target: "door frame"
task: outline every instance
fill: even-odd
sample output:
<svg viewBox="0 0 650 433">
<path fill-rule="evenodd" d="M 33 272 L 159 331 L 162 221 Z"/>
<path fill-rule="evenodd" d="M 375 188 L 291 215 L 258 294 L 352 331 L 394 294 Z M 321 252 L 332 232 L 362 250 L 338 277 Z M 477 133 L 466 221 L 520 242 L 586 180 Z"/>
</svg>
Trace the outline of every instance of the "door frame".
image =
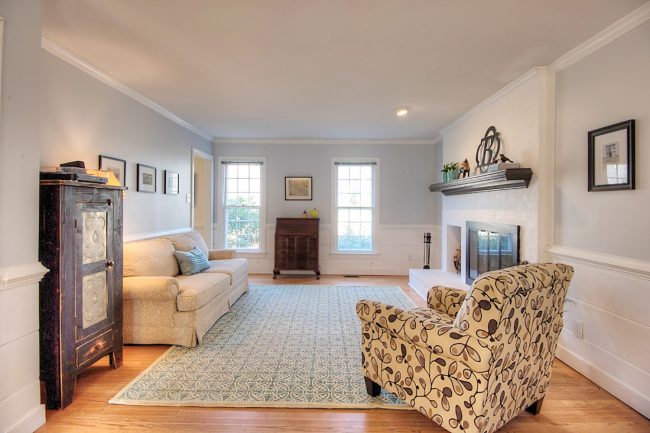
<svg viewBox="0 0 650 433">
<path fill-rule="evenodd" d="M 194 222 L 195 214 L 194 210 L 195 200 L 195 165 L 194 161 L 195 157 L 209 160 L 211 162 L 210 167 L 210 210 L 209 231 L 210 235 L 209 239 L 205 239 L 208 244 L 209 248 L 214 248 L 214 171 L 214 156 L 197 148 L 193 147 L 191 157 L 191 210 L 191 226 L 194 231 Z"/>
</svg>

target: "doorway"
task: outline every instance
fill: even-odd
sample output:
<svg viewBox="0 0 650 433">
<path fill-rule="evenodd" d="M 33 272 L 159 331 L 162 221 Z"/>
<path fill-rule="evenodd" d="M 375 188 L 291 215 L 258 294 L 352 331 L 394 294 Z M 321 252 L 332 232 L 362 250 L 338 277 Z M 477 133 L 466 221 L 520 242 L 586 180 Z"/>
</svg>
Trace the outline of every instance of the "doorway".
<svg viewBox="0 0 650 433">
<path fill-rule="evenodd" d="M 214 248 L 213 240 L 213 156 L 197 149 L 192 149 L 192 229 L 199 232 L 210 248 Z"/>
</svg>

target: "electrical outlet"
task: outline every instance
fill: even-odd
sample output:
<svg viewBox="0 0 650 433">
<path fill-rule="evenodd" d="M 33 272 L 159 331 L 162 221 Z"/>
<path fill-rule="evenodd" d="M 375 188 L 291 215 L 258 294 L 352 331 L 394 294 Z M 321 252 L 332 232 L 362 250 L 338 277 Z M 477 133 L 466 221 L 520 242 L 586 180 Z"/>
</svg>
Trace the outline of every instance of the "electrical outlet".
<svg viewBox="0 0 650 433">
<path fill-rule="evenodd" d="M 584 323 L 582 322 L 576 321 L 574 324 L 574 333 L 578 339 L 583 339 L 584 329 Z"/>
</svg>

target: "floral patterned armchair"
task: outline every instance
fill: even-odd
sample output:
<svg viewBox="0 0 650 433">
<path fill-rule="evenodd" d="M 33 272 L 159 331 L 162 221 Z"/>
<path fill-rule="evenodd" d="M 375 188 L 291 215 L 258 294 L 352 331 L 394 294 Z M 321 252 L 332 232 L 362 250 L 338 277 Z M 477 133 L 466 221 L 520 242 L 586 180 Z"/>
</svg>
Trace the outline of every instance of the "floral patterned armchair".
<svg viewBox="0 0 650 433">
<path fill-rule="evenodd" d="M 362 324 L 362 362 L 368 394 L 378 395 L 382 386 L 450 432 L 492 433 L 524 410 L 537 414 L 550 381 L 552 362 L 563 322 L 562 317 L 564 301 L 574 268 L 561 264 L 535 264 L 514 267 L 484 274 L 475 280 L 469 291 L 434 286 L 428 293 L 427 308 L 418 308 L 407 311 L 373 301 L 359 301 L 356 310 Z"/>
</svg>

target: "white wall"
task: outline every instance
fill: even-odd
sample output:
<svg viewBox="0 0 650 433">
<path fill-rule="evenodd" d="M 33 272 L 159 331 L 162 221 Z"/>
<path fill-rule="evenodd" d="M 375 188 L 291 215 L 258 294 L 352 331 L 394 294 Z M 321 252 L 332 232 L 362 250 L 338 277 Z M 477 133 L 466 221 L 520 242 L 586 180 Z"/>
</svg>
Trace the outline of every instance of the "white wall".
<svg viewBox="0 0 650 433">
<path fill-rule="evenodd" d="M 640 26 L 557 73 L 557 137 L 555 181 L 555 245 L 551 250 L 557 260 L 566 261 L 575 267 L 576 273 L 570 288 L 565 330 L 561 338 L 558 357 L 648 417 L 650 413 L 650 352 L 646 349 L 650 341 L 650 319 L 647 312 L 650 304 L 650 235 L 648 229 L 650 206 L 650 97 L 650 20 Z M 636 119 L 636 189 L 630 191 L 587 192 L 587 131 L 628 119 Z M 581 325 L 584 329 L 583 338 L 579 337 Z"/>
<path fill-rule="evenodd" d="M 56 166 L 64 161 L 83 160 L 88 168 L 98 168 L 98 154 L 113 156 L 127 161 L 127 185 L 129 189 L 124 200 L 124 235 L 127 240 L 154 233 L 167 232 L 191 227 L 191 204 L 186 201 L 186 194 L 191 193 L 191 174 L 192 146 L 212 154 L 211 143 L 51 54 L 42 50 L 43 91 L 37 103 L 43 108 L 41 159 L 42 166 Z M 153 194 L 136 191 L 136 163 L 157 167 L 157 192 Z M 164 170 L 178 172 L 180 176 L 180 195 L 163 195 Z"/>
<path fill-rule="evenodd" d="M 38 262 L 38 192 L 39 148 L 38 141 L 40 62 L 40 41 L 42 0 L 3 0 L 0 4 L 0 16 L 4 17 L 4 37 L 2 41 L 2 72 L 0 116 L 0 432 L 19 431 L 33 431 L 45 422 L 45 409 L 40 403 L 38 340 L 38 283 L 44 270 Z"/>
<path fill-rule="evenodd" d="M 350 143 L 346 144 L 254 143 L 226 143 L 220 142 L 215 144 L 214 153 L 217 157 L 236 156 L 265 157 L 267 177 L 266 254 L 249 256 L 252 272 L 272 272 L 275 220 L 279 217 L 299 217 L 304 209 L 319 208 L 321 221 L 320 246 L 320 264 L 323 273 L 334 274 L 348 273 L 359 274 L 393 274 L 406 275 L 409 268 L 422 268 L 422 236 L 425 231 L 433 232 L 432 263 L 439 266 L 440 259 L 439 198 L 426 188 L 438 177 L 440 162 L 438 145 L 386 144 Z M 371 256 L 356 256 L 332 254 L 331 237 L 331 166 L 333 157 L 376 157 L 380 159 L 379 176 L 379 209 L 377 241 L 378 254 Z M 284 176 L 313 176 L 313 201 L 284 201 Z M 217 212 L 215 218 L 215 240 L 223 239 L 222 216 Z"/>
<path fill-rule="evenodd" d="M 475 108 L 441 131 L 443 139 L 442 159 L 444 163 L 468 159 L 473 170 L 476 164 L 475 159 L 476 150 L 488 127 L 494 125 L 501 135 L 502 143 L 501 152 L 524 167 L 530 167 L 534 173 L 529 188 L 442 197 L 442 257 L 447 257 L 447 226 L 461 227 L 462 262 L 461 278 L 465 280 L 466 221 L 476 221 L 520 225 L 520 260 L 537 261 L 540 256 L 540 248 L 544 243 L 539 229 L 540 213 L 540 190 L 544 187 L 540 180 L 542 167 L 540 160 L 544 158 L 542 117 L 546 109 L 544 96 L 552 82 L 544 68 L 533 71 Z M 455 272 L 447 266 L 446 271 Z"/>
</svg>

